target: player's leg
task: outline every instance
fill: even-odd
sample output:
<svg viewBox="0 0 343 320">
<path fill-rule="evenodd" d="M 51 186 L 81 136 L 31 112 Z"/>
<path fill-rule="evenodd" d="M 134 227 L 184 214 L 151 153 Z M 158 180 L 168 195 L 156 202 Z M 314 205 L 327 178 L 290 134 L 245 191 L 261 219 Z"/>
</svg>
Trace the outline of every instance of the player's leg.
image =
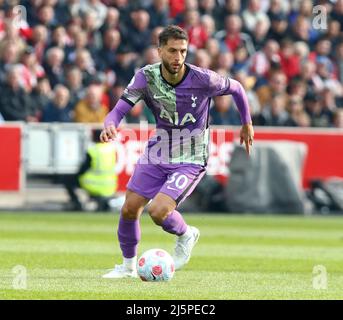
<svg viewBox="0 0 343 320">
<path fill-rule="evenodd" d="M 163 230 L 177 236 L 175 251 L 173 256 L 176 270 L 181 269 L 190 260 L 191 252 L 199 237 L 200 233 L 197 228 L 187 225 L 183 217 L 176 209 L 177 203 L 172 197 L 164 193 L 158 193 L 149 206 L 148 211 L 152 219 L 157 225 L 161 226 Z"/>
<path fill-rule="evenodd" d="M 150 200 L 130 190 L 127 190 L 124 204 L 121 210 L 117 233 L 123 257 L 123 263 L 120 265 L 116 265 L 115 268 L 103 276 L 105 278 L 113 278 L 136 277 L 137 248 L 140 240 L 141 234 L 139 219 L 146 205 Z"/>
<path fill-rule="evenodd" d="M 137 248 L 140 240 L 141 234 L 139 219 L 146 205 L 150 200 L 130 190 L 127 190 L 126 195 L 126 199 L 121 211 L 117 233 L 120 246 L 124 259 L 125 266 L 132 268 L 136 266 Z"/>
<path fill-rule="evenodd" d="M 187 225 L 181 214 L 176 209 L 177 205 L 186 199 L 190 195 L 205 173 L 205 169 L 199 166 L 190 166 L 186 165 L 177 167 L 177 171 L 170 175 L 168 179 L 159 192 L 154 198 L 148 208 L 148 212 L 155 223 L 163 228 L 167 232 L 178 236 L 175 249 L 174 256 L 176 270 L 182 268 L 190 259 L 192 249 L 198 240 L 200 233 L 197 228 Z"/>
<path fill-rule="evenodd" d="M 103 277 L 110 278 L 119 278 L 127 276 L 134 276 L 136 272 L 136 264 L 137 246 L 140 239 L 140 231 L 139 218 L 145 206 L 157 193 L 163 185 L 165 181 L 164 173 L 156 166 L 149 164 L 141 164 L 140 160 L 136 165 L 134 172 L 129 181 L 127 187 L 126 199 L 121 211 L 117 234 L 123 255 L 123 264 L 119 266 Z"/>
</svg>

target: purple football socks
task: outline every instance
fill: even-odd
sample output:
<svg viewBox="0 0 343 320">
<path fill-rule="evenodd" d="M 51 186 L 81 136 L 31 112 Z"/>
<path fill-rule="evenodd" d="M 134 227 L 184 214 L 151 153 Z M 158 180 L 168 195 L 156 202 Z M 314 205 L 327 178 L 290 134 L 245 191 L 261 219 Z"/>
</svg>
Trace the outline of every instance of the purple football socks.
<svg viewBox="0 0 343 320">
<path fill-rule="evenodd" d="M 129 220 L 125 219 L 120 215 L 118 230 L 118 236 L 120 247 L 125 258 L 131 258 L 137 256 L 137 247 L 141 237 L 141 231 L 140 226 L 139 219 L 135 220 Z"/>
<path fill-rule="evenodd" d="M 184 220 L 182 216 L 178 211 L 174 210 L 175 211 L 171 212 L 163 222 L 161 226 L 162 226 L 163 230 L 169 233 L 178 235 L 179 236 L 185 233 L 187 229 L 187 225 Z"/>
<path fill-rule="evenodd" d="M 125 219 L 120 214 L 120 218 L 117 232 L 121 250 L 124 258 L 131 258 L 137 256 L 137 248 L 141 237 L 141 233 L 139 219 L 135 220 L 131 220 Z M 187 229 L 187 225 L 184 220 L 182 216 L 177 210 L 172 211 L 163 222 L 161 226 L 163 230 L 169 233 L 174 234 L 179 236 L 184 234 Z"/>
</svg>

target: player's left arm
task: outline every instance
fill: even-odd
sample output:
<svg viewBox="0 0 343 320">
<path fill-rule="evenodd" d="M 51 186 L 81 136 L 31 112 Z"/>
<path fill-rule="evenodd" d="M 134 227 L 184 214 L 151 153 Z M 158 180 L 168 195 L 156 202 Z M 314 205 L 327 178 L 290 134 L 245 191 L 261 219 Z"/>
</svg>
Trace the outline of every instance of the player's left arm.
<svg viewBox="0 0 343 320">
<path fill-rule="evenodd" d="M 209 95 L 210 97 L 214 96 L 227 95 L 231 94 L 232 95 L 237 107 L 240 114 L 242 125 L 240 132 L 240 142 L 241 144 L 245 143 L 245 147 L 248 154 L 250 154 L 250 149 L 252 145 L 254 137 L 254 131 L 253 129 L 248 100 L 246 93 L 242 85 L 237 81 L 233 79 L 226 78 L 213 71 L 208 70 L 209 74 Z"/>
<path fill-rule="evenodd" d="M 250 147 L 252 146 L 254 137 L 254 131 L 251 118 L 249 105 L 247 96 L 243 87 L 239 82 L 233 79 L 229 79 L 230 83 L 229 89 L 230 93 L 233 97 L 237 107 L 239 111 L 242 124 L 242 127 L 240 131 L 240 142 L 241 146 L 244 142 L 247 153 L 250 154 Z"/>
</svg>

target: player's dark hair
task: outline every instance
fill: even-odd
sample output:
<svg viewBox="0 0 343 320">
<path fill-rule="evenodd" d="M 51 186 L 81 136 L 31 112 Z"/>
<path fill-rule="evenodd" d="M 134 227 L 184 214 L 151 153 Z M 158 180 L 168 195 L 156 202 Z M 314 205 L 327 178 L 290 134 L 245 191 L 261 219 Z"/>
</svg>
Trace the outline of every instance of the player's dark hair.
<svg viewBox="0 0 343 320">
<path fill-rule="evenodd" d="M 160 47 L 166 45 L 169 39 L 185 40 L 188 41 L 188 36 L 186 32 L 181 27 L 174 25 L 168 25 L 159 35 L 159 45 Z"/>
</svg>

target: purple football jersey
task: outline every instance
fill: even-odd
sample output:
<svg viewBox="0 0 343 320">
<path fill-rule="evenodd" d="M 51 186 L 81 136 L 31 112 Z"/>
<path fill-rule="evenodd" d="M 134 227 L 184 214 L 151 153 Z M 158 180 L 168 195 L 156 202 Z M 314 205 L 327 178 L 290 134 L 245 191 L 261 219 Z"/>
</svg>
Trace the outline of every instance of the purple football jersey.
<svg viewBox="0 0 343 320">
<path fill-rule="evenodd" d="M 156 120 L 156 135 L 149 140 L 145 153 L 146 159 L 154 163 L 188 163 L 206 165 L 208 155 L 209 137 L 209 117 L 210 99 L 215 96 L 233 94 L 236 103 L 240 112 L 242 123 L 247 123 L 251 121 L 246 96 L 242 87 L 237 81 L 223 77 L 211 70 L 200 68 L 190 64 L 186 64 L 186 70 L 182 80 L 176 86 L 169 83 L 162 77 L 161 63 L 152 64 L 139 69 L 125 90 L 121 99 L 132 107 L 140 100 L 144 100 L 147 106 L 152 112 Z M 113 119 L 110 113 L 105 123 Z M 125 114 L 120 114 L 121 119 Z M 119 121 L 114 121 L 117 125 Z"/>
</svg>

